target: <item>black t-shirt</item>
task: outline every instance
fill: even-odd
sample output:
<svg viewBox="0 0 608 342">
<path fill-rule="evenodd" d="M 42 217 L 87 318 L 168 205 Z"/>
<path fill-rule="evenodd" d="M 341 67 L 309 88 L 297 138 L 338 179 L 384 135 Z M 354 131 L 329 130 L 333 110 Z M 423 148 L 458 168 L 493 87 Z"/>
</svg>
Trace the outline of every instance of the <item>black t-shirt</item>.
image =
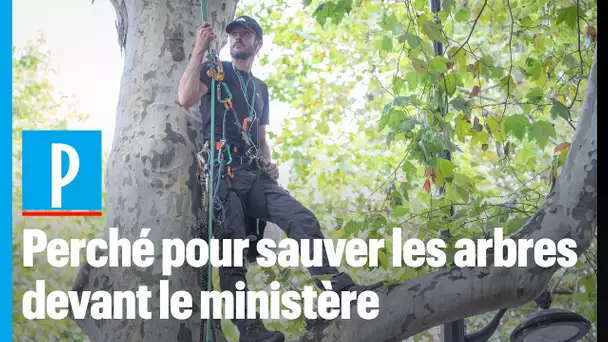
<svg viewBox="0 0 608 342">
<path fill-rule="evenodd" d="M 269 98 L 267 85 L 250 73 L 246 73 L 234 68 L 231 62 L 222 61 L 224 76 L 223 82 L 227 85 L 232 95 L 232 104 L 234 111 L 227 110 L 225 120 L 225 137 L 228 143 L 237 147 L 240 151 L 244 151 L 246 147 L 240 127 L 236 124 L 235 111 L 241 128 L 245 119 L 250 117 L 251 103 L 253 106 L 255 121 L 248 124 L 249 139 L 259 148 L 259 126 L 269 124 Z M 200 79 L 210 90 L 201 98 L 201 114 L 203 122 L 203 138 L 209 141 L 211 130 L 211 118 L 209 114 L 211 107 L 211 77 L 206 74 L 211 66 L 210 62 L 206 61 L 201 65 Z M 225 105 L 218 101 L 218 83 L 216 80 L 215 109 L 215 141 L 219 141 L 223 136 Z M 247 87 L 247 94 L 248 104 L 245 99 L 243 88 L 236 72 L 240 73 L 242 80 Z M 226 99 L 227 94 L 223 85 L 219 87 L 222 101 Z M 255 103 L 252 99 L 255 81 Z"/>
</svg>

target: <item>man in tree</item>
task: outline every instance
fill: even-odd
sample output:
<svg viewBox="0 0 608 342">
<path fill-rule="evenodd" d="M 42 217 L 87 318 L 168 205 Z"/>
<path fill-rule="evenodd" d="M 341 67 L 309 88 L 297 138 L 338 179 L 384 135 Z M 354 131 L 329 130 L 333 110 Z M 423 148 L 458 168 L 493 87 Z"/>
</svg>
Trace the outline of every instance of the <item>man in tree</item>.
<svg viewBox="0 0 608 342">
<path fill-rule="evenodd" d="M 226 168 L 218 170 L 213 184 L 219 196 L 219 209 L 213 213 L 219 222 L 213 232 L 216 237 L 222 239 L 243 239 L 252 234 L 260 237 L 260 231 L 254 232 L 249 231 L 251 219 L 276 223 L 291 239 L 324 239 L 315 215 L 295 199 L 277 183 L 278 169 L 271 161 L 271 154 L 266 135 L 266 128 L 269 123 L 269 98 L 267 85 L 251 73 L 253 62 L 263 43 L 263 30 L 252 17 L 242 16 L 227 25 L 226 31 L 230 36 L 229 42 L 232 62 L 203 61 L 203 57 L 214 37 L 210 24 L 205 23 L 198 28 L 195 46 L 187 67 L 180 81 L 178 95 L 180 104 L 187 108 L 193 106 L 201 99 L 201 113 L 203 121 L 203 138 L 207 143 L 202 154 L 215 147 L 216 158 L 232 159 Z M 331 280 L 331 289 L 326 288 L 317 280 L 317 285 L 325 290 L 358 292 L 381 287 L 383 282 L 368 286 L 356 285 L 349 275 L 329 266 L 326 254 L 323 250 L 323 267 L 310 267 L 311 276 L 334 275 Z M 241 341 L 283 341 L 285 337 L 281 332 L 267 331 L 261 320 L 233 319 L 239 330 Z M 243 267 L 221 267 L 219 273 L 221 289 L 235 293 L 238 280 L 246 284 L 247 268 Z M 210 92 L 212 76 L 219 71 L 225 75 L 215 80 L 224 82 L 232 95 L 232 102 L 221 103 L 217 99 L 226 99 L 227 93 L 222 86 L 217 88 L 219 94 L 212 99 Z M 211 101 L 215 101 L 215 146 L 208 146 L 211 135 L 211 118 L 210 113 Z M 311 245 L 311 256 L 315 254 Z"/>
</svg>

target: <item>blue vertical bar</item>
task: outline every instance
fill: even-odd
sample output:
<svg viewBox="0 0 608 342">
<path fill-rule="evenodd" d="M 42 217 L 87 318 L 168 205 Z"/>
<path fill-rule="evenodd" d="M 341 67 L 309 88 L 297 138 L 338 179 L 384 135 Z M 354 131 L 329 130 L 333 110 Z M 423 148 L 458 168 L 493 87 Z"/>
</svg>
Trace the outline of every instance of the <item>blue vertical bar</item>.
<svg viewBox="0 0 608 342">
<path fill-rule="evenodd" d="M 0 269 L 6 270 L 0 280 L 0 320 L 0 341 L 12 341 L 12 213 L 12 110 L 12 1 L 0 1 L 0 45 L 1 51 L 0 56 L 1 60 L 0 65 L 0 104 L 2 108 L 0 116 L 0 157 L 0 216 L 5 222 L 0 229 Z"/>
</svg>

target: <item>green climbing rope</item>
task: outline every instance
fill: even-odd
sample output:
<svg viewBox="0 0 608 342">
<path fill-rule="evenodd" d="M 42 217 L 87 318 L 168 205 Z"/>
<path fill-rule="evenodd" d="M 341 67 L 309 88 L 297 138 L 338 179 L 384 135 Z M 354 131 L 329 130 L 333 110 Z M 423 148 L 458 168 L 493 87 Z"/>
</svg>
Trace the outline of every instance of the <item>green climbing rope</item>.
<svg viewBox="0 0 608 342">
<path fill-rule="evenodd" d="M 210 59 L 216 64 L 215 70 L 211 70 L 211 107 L 210 111 L 211 119 L 210 149 L 209 162 L 206 164 L 209 165 L 208 214 L 208 243 L 210 246 L 213 233 L 213 218 L 215 198 L 213 195 L 215 181 L 214 170 L 216 166 L 215 153 L 216 148 L 215 137 L 215 104 L 216 100 L 225 106 L 223 129 L 221 143 L 218 149 L 218 177 L 222 176 L 224 160 L 224 152 L 226 141 L 226 132 L 225 125 L 226 115 L 228 111 L 232 111 L 238 123 L 238 117 L 232 106 L 232 94 L 227 84 L 223 82 L 224 72 L 219 56 L 209 46 L 206 53 L 213 58 Z M 252 125 L 256 118 L 254 115 L 256 87 L 255 80 L 253 86 L 252 103 L 250 104 L 247 98 L 247 85 L 244 81 L 239 73 L 237 73 L 246 101 L 249 107 L 249 116 L 244 123 L 245 126 L 251 121 Z M 207 0 L 201 0 L 201 15 L 203 23 L 207 21 Z M 211 317 L 207 319 L 206 330 L 206 342 L 211 342 L 212 322 Z M 212 267 L 208 264 L 207 287 L 207 291 L 211 291 L 213 286 L 212 275 Z M 230 165 L 232 162 L 232 154 L 229 147 L 227 148 L 228 162 L 224 165 Z M 246 142 L 250 141 L 248 136 L 246 127 L 241 127 L 243 131 L 243 137 Z M 212 253 L 209 249 L 209 259 Z"/>
<path fill-rule="evenodd" d="M 215 121 L 215 79 L 212 77 L 211 88 L 211 109 L 210 113 L 211 119 L 211 129 L 210 160 L 209 165 L 211 165 L 209 172 L 209 192 L 208 199 L 209 197 L 208 220 L 208 243 L 210 246 L 211 239 L 213 232 L 213 195 L 214 173 L 215 131 L 214 133 Z M 207 0 L 201 0 L 201 15 L 203 23 L 207 21 Z M 207 291 L 212 291 L 212 266 L 208 264 Z M 211 342 L 211 318 L 208 317 L 206 327 L 206 341 Z M 208 53 L 212 53 L 210 47 L 208 47 Z M 209 249 L 209 257 L 211 257 L 211 252 Z"/>
<path fill-rule="evenodd" d="M 256 81 L 253 82 L 252 103 L 249 103 L 248 96 L 248 90 L 247 92 L 248 85 L 248 81 L 246 84 L 243 78 L 239 72 L 235 70 L 235 72 L 239 80 L 240 85 L 246 102 L 249 108 L 248 122 L 253 122 L 254 118 L 253 114 L 255 110 L 256 92 Z M 243 137 L 245 141 L 249 140 L 248 130 L 244 126 L 243 133 Z"/>
<path fill-rule="evenodd" d="M 209 186 L 209 207 L 208 236 L 208 245 L 210 246 L 212 234 L 213 234 L 213 194 L 214 172 L 214 161 L 215 143 L 214 139 L 215 111 L 215 101 L 211 100 L 211 109 L 210 113 L 211 117 L 211 128 L 210 161 L 209 165 L 211 165 L 209 179 L 210 179 Z M 211 293 L 212 287 L 212 269 L 211 265 L 208 265 L 207 291 Z M 210 342 L 211 318 L 208 318 L 207 327 L 207 342 Z M 211 98 L 214 99 L 215 93 L 215 79 L 212 80 L 211 94 Z M 209 249 L 209 259 L 211 256 L 211 252 Z"/>
</svg>

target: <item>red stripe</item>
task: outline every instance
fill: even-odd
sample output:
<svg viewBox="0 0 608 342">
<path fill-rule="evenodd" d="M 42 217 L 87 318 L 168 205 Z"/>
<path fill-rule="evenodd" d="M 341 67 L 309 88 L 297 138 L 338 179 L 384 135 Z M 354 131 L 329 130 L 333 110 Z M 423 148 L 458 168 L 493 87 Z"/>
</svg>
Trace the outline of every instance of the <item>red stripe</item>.
<svg viewBox="0 0 608 342">
<path fill-rule="evenodd" d="M 102 216 L 102 211 L 24 211 L 21 216 L 56 216 L 54 217 L 61 216 Z"/>
</svg>

